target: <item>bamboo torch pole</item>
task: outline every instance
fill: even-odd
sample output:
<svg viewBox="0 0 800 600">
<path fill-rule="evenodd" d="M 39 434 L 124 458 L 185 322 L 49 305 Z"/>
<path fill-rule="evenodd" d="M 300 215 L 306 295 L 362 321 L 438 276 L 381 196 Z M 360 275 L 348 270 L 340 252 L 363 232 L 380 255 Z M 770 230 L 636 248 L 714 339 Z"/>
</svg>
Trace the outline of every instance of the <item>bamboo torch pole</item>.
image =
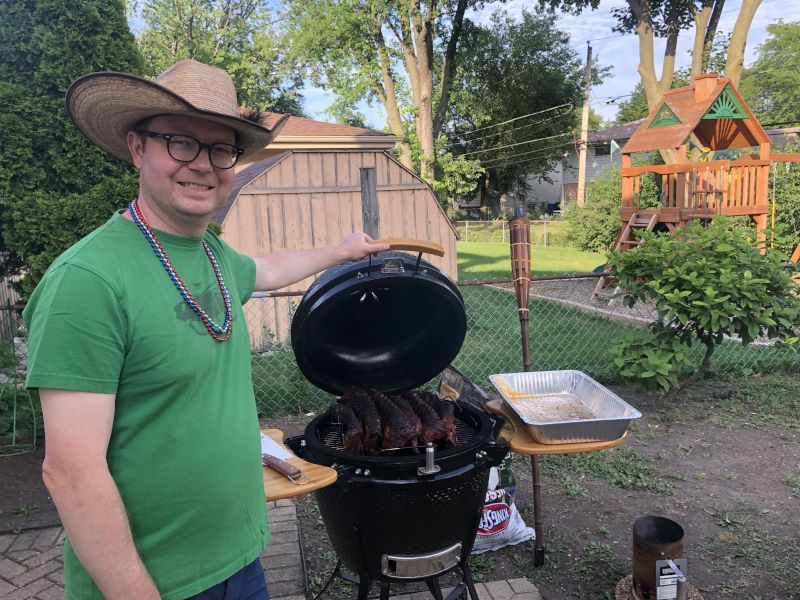
<svg viewBox="0 0 800 600">
<path fill-rule="evenodd" d="M 531 371 L 529 340 L 529 312 L 528 305 L 530 282 L 530 221 L 522 217 L 514 217 L 510 222 L 511 264 L 521 329 L 521 336 L 524 371 Z"/>
<path fill-rule="evenodd" d="M 518 215 L 510 220 L 511 263 L 520 322 L 523 368 L 526 372 L 531 370 L 529 331 L 529 310 L 528 306 L 530 285 L 531 250 L 530 237 L 530 221 Z M 539 459 L 536 455 L 530 455 L 534 506 L 534 527 L 536 536 L 534 550 L 534 566 L 541 566 L 544 562 L 544 552 L 541 501 L 541 493 Z"/>
</svg>

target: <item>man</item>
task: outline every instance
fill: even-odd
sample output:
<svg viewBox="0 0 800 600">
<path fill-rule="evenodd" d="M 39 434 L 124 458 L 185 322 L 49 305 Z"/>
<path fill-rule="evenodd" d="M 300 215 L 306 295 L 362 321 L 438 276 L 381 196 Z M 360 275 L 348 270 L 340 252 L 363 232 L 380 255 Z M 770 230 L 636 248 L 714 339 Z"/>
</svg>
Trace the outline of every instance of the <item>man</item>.
<svg viewBox="0 0 800 600">
<path fill-rule="evenodd" d="M 336 264 L 388 248 L 357 232 L 335 247 L 251 258 L 239 254 L 206 229 L 213 215 L 231 193 L 236 161 L 268 145 L 284 122 L 269 130 L 239 117 L 234 84 L 226 72 L 191 60 L 177 62 L 153 82 L 123 73 L 94 73 L 76 80 L 67 94 L 67 107 L 74 122 L 93 143 L 139 169 L 139 196 L 123 211 L 69 249 L 54 262 L 33 294 L 24 314 L 29 330 L 28 386 L 40 389 L 47 444 L 42 474 L 66 529 L 64 564 L 68 599 L 263 599 L 269 597 L 258 557 L 269 538 L 261 474 L 257 415 L 251 381 L 248 331 L 241 307 L 254 290 L 272 290 L 290 284 Z"/>
</svg>

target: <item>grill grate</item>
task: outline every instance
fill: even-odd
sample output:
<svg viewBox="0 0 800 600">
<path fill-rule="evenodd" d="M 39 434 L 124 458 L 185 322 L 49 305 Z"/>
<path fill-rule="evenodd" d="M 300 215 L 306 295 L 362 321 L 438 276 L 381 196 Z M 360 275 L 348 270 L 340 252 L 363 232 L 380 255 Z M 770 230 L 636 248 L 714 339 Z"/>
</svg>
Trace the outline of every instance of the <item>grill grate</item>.
<svg viewBox="0 0 800 600">
<path fill-rule="evenodd" d="M 472 443 L 475 439 L 479 425 L 470 414 L 464 411 L 456 404 L 455 408 L 456 426 L 456 448 L 463 445 Z M 326 447 L 339 451 L 343 451 L 343 432 L 340 424 L 333 416 L 322 422 L 317 434 Z M 389 451 L 383 451 L 382 456 L 392 452 L 392 456 L 422 456 L 422 447 L 418 447 L 418 454 L 414 453 L 413 448 L 409 447 L 402 449 L 393 449 Z"/>
</svg>

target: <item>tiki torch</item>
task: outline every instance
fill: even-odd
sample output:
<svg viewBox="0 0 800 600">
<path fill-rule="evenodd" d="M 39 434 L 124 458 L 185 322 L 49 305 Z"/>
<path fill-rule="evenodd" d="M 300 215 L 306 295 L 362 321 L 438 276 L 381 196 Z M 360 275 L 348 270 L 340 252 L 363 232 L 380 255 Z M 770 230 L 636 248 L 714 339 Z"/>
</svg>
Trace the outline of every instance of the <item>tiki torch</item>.
<svg viewBox="0 0 800 600">
<path fill-rule="evenodd" d="M 531 246 L 530 241 L 530 221 L 522 217 L 519 208 L 514 218 L 510 220 L 511 264 L 520 322 L 523 363 L 523 368 L 526 372 L 531 370 L 529 332 L 529 310 L 528 306 L 530 283 Z M 542 524 L 540 470 L 538 456 L 533 453 L 530 457 L 531 465 L 534 506 L 534 527 L 536 536 L 534 550 L 534 566 L 541 566 L 544 562 L 544 552 Z"/>
<path fill-rule="evenodd" d="M 521 336 L 524 371 L 531 371 L 529 340 L 529 312 L 528 305 L 530 282 L 530 221 L 518 215 L 509 221 L 510 229 L 511 264 L 521 329 Z"/>
</svg>

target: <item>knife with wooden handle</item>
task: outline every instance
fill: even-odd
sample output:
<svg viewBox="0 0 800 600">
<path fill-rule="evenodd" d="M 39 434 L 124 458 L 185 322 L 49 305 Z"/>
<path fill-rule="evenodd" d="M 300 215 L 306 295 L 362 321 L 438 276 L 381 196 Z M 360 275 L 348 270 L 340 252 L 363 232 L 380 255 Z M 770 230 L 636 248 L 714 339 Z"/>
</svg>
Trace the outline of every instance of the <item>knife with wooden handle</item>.
<svg viewBox="0 0 800 600">
<path fill-rule="evenodd" d="M 300 469 L 289 463 L 274 456 L 267 454 L 262 454 L 262 459 L 263 465 L 273 469 L 279 473 L 293 480 L 301 476 L 302 472 Z"/>
</svg>

